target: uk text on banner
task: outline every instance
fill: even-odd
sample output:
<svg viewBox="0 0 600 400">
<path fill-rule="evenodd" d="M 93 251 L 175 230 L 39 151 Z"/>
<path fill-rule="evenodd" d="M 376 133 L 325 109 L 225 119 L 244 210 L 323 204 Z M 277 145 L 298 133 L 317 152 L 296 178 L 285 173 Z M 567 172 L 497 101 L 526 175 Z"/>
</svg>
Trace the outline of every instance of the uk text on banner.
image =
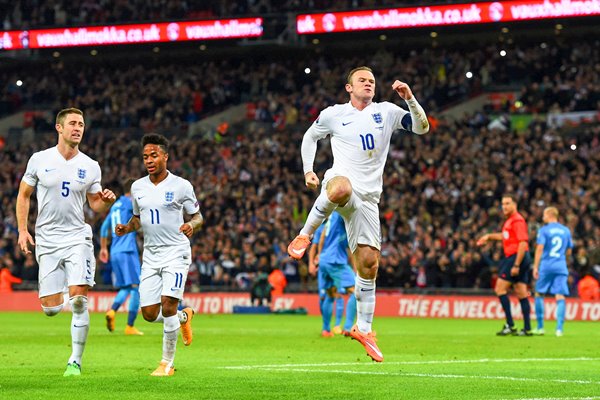
<svg viewBox="0 0 600 400">
<path fill-rule="evenodd" d="M 529 1 L 518 0 L 514 1 L 505 1 L 417 7 L 310 14 L 298 15 L 296 21 L 297 34 L 314 34 L 371 30 L 396 29 L 417 27 L 507 22 L 552 18 L 562 18 L 596 16 L 600 15 L 600 0 L 537 0 Z"/>
<path fill-rule="evenodd" d="M 242 19 L 208 20 L 122 25 L 78 27 L 0 32 L 0 50 L 36 49 L 84 46 L 113 45 L 187 41 L 192 40 L 210 40 L 261 37 L 263 32 L 263 18 L 244 18 Z"/>
</svg>

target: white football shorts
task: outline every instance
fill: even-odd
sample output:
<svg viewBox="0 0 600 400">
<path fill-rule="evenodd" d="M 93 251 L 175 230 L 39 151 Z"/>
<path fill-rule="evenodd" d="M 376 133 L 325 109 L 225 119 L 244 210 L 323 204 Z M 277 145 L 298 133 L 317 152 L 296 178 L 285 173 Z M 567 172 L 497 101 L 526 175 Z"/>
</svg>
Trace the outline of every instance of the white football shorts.
<svg viewBox="0 0 600 400">
<path fill-rule="evenodd" d="M 146 264 L 142 264 L 139 289 L 140 295 L 140 305 L 143 307 L 161 303 L 161 296 L 166 296 L 176 298 L 182 301 L 190 263 L 189 256 L 187 259 L 175 260 L 170 261 L 168 266 L 154 266 Z"/>
<path fill-rule="evenodd" d="M 349 248 L 354 253 L 359 244 L 371 246 L 379 250 L 381 249 L 381 232 L 378 203 L 369 199 L 361 199 L 359 195 L 353 191 L 350 199 L 344 207 L 335 208 L 343 218 L 345 222 Z"/>
<path fill-rule="evenodd" d="M 38 278 L 39 284 L 39 298 L 59 293 L 66 293 L 68 286 L 85 285 L 93 287 L 95 283 L 94 279 L 96 266 L 96 263 L 92 241 L 90 239 L 89 243 L 81 243 L 66 247 L 59 248 L 55 247 L 40 245 L 36 245 L 36 259 L 39 265 L 39 273 Z"/>
</svg>

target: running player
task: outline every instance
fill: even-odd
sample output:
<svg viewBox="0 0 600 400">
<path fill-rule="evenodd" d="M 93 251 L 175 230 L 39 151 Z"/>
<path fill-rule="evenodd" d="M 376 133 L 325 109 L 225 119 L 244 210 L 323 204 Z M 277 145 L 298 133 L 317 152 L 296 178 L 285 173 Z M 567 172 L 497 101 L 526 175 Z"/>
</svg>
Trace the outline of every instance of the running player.
<svg viewBox="0 0 600 400">
<path fill-rule="evenodd" d="M 18 240 L 19 248 L 26 254 L 30 254 L 29 245 L 35 245 L 35 254 L 39 267 L 39 296 L 44 314 L 54 316 L 62 310 L 64 302 L 63 292 L 68 290 L 72 316 L 71 327 L 72 349 L 64 376 L 81 376 L 82 357 L 87 339 L 90 321 L 87 296 L 89 288 L 94 286 L 95 260 L 91 227 L 85 223 L 84 208 L 86 200 L 92 210 L 99 213 L 105 213 L 115 201 L 114 192 L 101 188 L 101 170 L 98 163 L 79 150 L 85 129 L 83 112 L 75 108 L 66 108 L 57 113 L 55 128 L 58 134 L 58 146 L 34 153 L 30 158 L 19 188 L 16 207 L 16 213 L 19 233 Z M 36 190 L 38 209 L 35 231 L 35 244 L 28 230 L 28 218 L 31 194 Z"/>
<path fill-rule="evenodd" d="M 193 310 L 189 307 L 178 312 L 178 305 L 183 296 L 188 271 L 191 264 L 191 248 L 189 238 L 200 229 L 203 220 L 193 187 L 190 182 L 171 173 L 167 168 L 169 142 L 163 135 L 149 134 L 142 137 L 143 161 L 149 175 L 134 182 L 131 189 L 133 208 L 133 216 L 127 224 L 116 224 L 116 235 L 121 236 L 142 228 L 144 233 L 144 246 L 140 287 L 140 299 L 144 320 L 164 324 L 162 360 L 151 376 L 170 376 L 174 374 L 174 359 L 178 334 L 181 328 L 183 343 L 187 346 L 192 343 L 192 326 Z M 184 222 L 184 213 L 192 217 L 188 222 Z"/>
</svg>

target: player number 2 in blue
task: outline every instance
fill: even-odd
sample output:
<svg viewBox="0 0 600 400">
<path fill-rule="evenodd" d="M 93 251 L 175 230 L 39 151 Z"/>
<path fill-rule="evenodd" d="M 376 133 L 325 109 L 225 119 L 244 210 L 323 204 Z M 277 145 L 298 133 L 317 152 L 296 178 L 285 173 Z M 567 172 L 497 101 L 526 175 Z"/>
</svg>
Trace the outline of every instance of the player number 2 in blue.
<svg viewBox="0 0 600 400">
<path fill-rule="evenodd" d="M 160 220 L 159 211 L 158 209 L 150 209 L 151 219 L 151 224 L 160 224 Z"/>
<path fill-rule="evenodd" d="M 372 134 L 370 133 L 365 134 L 367 135 L 360 135 L 362 143 L 363 149 L 364 150 L 370 150 L 374 149 L 375 145 L 374 144 L 374 138 Z"/>
<path fill-rule="evenodd" d="M 557 236 L 554 236 L 551 240 L 552 247 L 550 253 L 549 252 L 550 257 L 557 258 L 561 257 L 560 253 L 559 252 L 561 248 L 563 243 L 561 237 Z"/>
</svg>

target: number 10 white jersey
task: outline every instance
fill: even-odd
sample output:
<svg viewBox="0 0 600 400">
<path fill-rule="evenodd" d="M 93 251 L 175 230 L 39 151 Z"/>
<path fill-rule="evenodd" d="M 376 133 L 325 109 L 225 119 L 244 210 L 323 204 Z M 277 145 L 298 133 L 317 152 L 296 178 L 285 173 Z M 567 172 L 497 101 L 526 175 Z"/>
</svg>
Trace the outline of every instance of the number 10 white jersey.
<svg viewBox="0 0 600 400">
<path fill-rule="evenodd" d="M 382 191 L 383 173 L 389 149 L 391 137 L 394 131 L 402 127 L 402 120 L 409 112 L 392 103 L 387 102 L 377 103 L 373 102 L 361 111 L 354 107 L 350 102 L 329 107 L 323 111 L 307 132 L 315 141 L 331 135 L 331 144 L 334 162 L 332 167 L 325 174 L 324 182 L 335 176 L 341 175 L 349 178 L 354 190 L 360 194 L 369 197 L 378 202 Z M 304 165 L 305 170 L 312 170 L 312 166 Z"/>
<path fill-rule="evenodd" d="M 139 216 L 144 237 L 143 265 L 157 267 L 178 259 L 184 258 L 191 262 L 191 249 L 189 239 L 179 230 L 184 221 L 183 216 L 184 212 L 190 215 L 199 212 L 199 205 L 192 184 L 188 181 L 169 172 L 167 177 L 157 185 L 151 182 L 149 176 L 136 180 L 131 187 L 132 202 L 134 215 Z"/>
</svg>

